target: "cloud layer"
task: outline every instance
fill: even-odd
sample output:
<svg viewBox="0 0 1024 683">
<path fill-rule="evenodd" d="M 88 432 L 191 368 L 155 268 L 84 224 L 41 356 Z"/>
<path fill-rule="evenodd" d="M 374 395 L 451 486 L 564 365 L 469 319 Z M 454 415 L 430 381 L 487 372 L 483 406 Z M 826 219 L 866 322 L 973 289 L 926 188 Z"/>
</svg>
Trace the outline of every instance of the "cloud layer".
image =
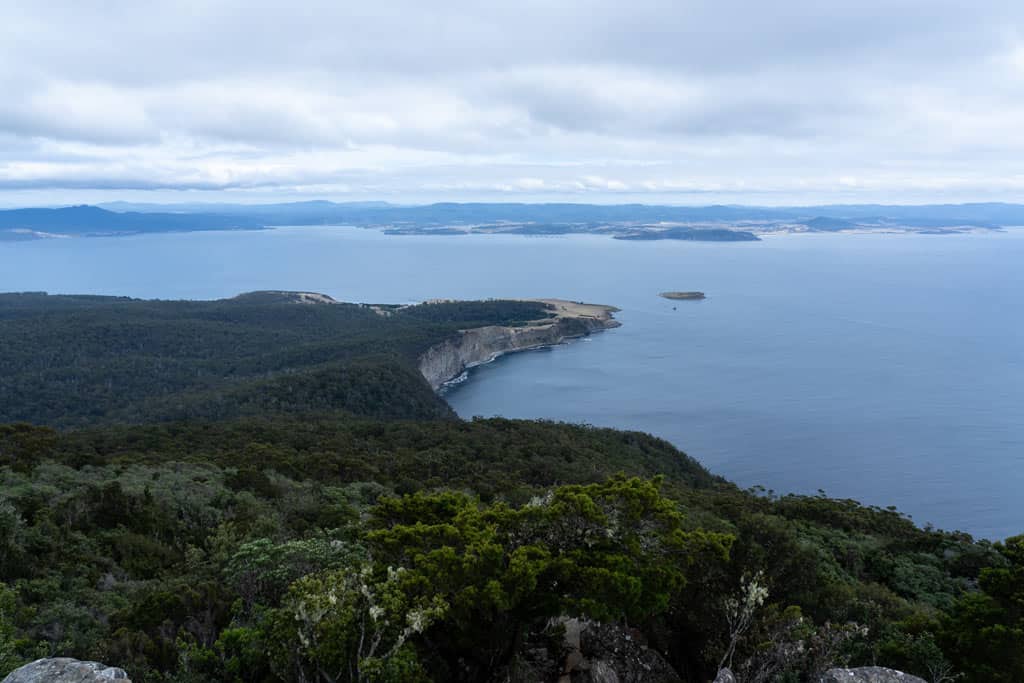
<svg viewBox="0 0 1024 683">
<path fill-rule="evenodd" d="M 106 2 L 0 3 L 0 202 L 45 198 L 51 201 L 141 193 L 164 197 L 197 190 L 216 200 L 320 195 L 340 199 L 574 199 L 585 201 L 747 202 L 1024 200 L 1024 133 L 1024 5 L 1018 2 L 929 0 L 653 2 L 404 2 L 261 3 L 250 2 Z"/>
</svg>

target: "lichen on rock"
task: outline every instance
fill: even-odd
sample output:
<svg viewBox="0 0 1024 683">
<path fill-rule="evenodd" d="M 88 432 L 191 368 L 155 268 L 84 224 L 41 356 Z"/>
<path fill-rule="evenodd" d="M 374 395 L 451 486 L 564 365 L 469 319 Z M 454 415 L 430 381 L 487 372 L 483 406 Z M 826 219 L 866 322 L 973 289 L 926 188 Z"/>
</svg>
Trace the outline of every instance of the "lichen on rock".
<svg viewBox="0 0 1024 683">
<path fill-rule="evenodd" d="M 96 683 L 115 680 L 131 683 L 127 673 L 122 669 L 91 661 L 84 661 L 68 658 L 47 658 L 34 661 L 15 670 L 3 679 L 2 683 Z"/>
<path fill-rule="evenodd" d="M 851 669 L 831 669 L 822 676 L 819 683 L 927 683 L 922 679 L 913 675 L 882 667 L 863 667 Z"/>
</svg>

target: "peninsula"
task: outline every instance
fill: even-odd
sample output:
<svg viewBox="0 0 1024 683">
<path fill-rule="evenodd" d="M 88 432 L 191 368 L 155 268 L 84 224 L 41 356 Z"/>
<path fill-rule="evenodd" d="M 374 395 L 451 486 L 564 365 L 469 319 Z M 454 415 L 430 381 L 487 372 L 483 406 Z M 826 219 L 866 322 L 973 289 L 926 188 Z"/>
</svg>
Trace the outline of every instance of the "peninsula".
<svg viewBox="0 0 1024 683">
<path fill-rule="evenodd" d="M 318 292 L 265 290 L 214 301 L 151 301 L 121 297 L 59 296 L 36 293 L 0 294 L 0 318 L 6 318 L 0 367 L 14 368 L 0 385 L 0 422 L 28 421 L 66 428 L 99 423 L 133 423 L 187 419 L 219 419 L 257 414 L 303 413 L 327 407 L 373 418 L 410 419 L 454 417 L 448 404 L 435 392 L 468 369 L 507 353 L 552 345 L 620 325 L 612 316 L 617 308 L 558 299 L 458 301 L 440 300 L 411 305 L 346 303 Z M 76 366 L 78 354 L 86 354 L 97 367 L 104 367 L 104 381 L 84 381 Z M 64 372 L 59 393 L 47 394 L 36 381 L 40 371 Z M 56 345 L 57 330 L 72 330 L 84 339 L 73 351 Z M 203 372 L 184 370 L 188 363 L 200 363 Z M 116 392 L 107 391 L 105 382 L 119 388 Z"/>
<path fill-rule="evenodd" d="M 620 309 L 611 306 L 590 304 L 557 299 L 523 300 L 523 303 L 539 305 L 547 312 L 547 317 L 511 325 L 492 325 L 462 330 L 440 344 L 433 346 L 419 358 L 419 370 L 435 390 L 462 376 L 467 369 L 490 362 L 504 354 L 556 345 L 571 339 L 587 336 L 594 332 L 621 326 L 612 314 Z"/>
</svg>

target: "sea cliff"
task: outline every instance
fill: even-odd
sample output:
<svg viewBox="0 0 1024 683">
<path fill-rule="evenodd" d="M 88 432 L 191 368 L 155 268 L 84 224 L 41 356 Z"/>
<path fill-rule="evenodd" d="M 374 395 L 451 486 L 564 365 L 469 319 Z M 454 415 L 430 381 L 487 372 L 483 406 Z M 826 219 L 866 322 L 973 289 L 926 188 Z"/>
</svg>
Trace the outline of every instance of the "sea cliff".
<svg viewBox="0 0 1024 683">
<path fill-rule="evenodd" d="M 552 307 L 556 317 L 520 326 L 488 326 L 460 331 L 447 340 L 428 349 L 419 359 L 419 370 L 436 391 L 452 380 L 459 377 L 469 368 L 491 361 L 504 354 L 559 344 L 569 339 L 587 336 L 594 332 L 621 326 L 612 316 L 618 309 L 608 306 L 586 304 L 554 299 L 539 300 Z"/>
</svg>

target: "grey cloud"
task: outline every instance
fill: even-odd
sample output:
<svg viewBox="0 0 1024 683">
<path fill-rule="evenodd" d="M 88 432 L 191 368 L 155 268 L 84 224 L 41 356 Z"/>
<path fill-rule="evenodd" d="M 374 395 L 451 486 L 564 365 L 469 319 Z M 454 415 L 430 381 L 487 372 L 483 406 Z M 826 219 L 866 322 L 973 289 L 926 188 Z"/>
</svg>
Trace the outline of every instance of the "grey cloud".
<svg viewBox="0 0 1024 683">
<path fill-rule="evenodd" d="M 180 1 L 86 3 L 7 3 L 0 11 L 0 188 L 205 190 L 276 188 L 282 192 L 461 193 L 690 192 L 880 192 L 884 182 L 893 197 L 990 187 L 1015 197 L 1016 161 L 1024 147 L 1017 122 L 1024 113 L 1024 5 L 998 0 L 743 1 L 609 0 L 419 3 Z"/>
<path fill-rule="evenodd" d="M 390 72 L 423 74 L 556 63 L 604 63 L 694 70 L 699 73 L 826 60 L 841 62 L 899 55 L 895 68 L 907 63 L 932 65 L 990 51 L 1014 36 L 1007 29 L 1021 20 L 1022 8 L 1001 0 L 973 3 L 950 0 L 872 0 L 822 3 L 818 0 L 789 0 L 773 3 L 732 0 L 694 2 L 667 0 L 551 2 L 528 0 L 512 3 L 449 2 L 442 4 L 408 1 L 381 3 L 160 2 L 156 3 L 110 2 L 100 11 L 86 3 L 50 2 L 43 8 L 10 9 L 7 40 L 44 69 L 49 62 L 75 78 L 122 78 L 137 82 L 202 78 L 213 70 L 230 76 L 257 70 L 305 71 L 319 67 L 331 72 Z"/>
</svg>

